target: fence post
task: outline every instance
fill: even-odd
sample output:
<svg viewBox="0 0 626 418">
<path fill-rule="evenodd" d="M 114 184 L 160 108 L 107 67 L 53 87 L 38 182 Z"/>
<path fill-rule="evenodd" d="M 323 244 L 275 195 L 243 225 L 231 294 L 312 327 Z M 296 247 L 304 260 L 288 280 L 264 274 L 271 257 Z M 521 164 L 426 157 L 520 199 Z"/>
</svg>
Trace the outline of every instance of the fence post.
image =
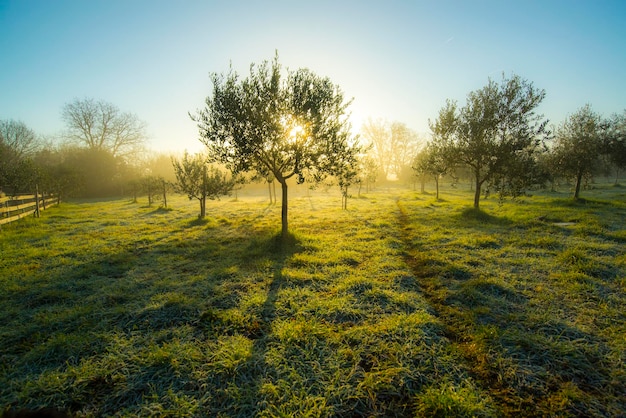
<svg viewBox="0 0 626 418">
<path fill-rule="evenodd" d="M 35 196 L 35 212 L 34 214 L 37 219 L 38 217 L 39 219 L 40 215 L 39 194 L 38 185 L 36 185 Z"/>
</svg>

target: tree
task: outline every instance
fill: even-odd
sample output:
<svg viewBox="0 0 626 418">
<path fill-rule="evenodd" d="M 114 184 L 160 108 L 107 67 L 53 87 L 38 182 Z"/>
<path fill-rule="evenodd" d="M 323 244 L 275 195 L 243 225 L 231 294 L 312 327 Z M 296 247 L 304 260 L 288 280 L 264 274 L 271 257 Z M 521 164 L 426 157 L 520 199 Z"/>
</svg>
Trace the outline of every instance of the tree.
<svg viewBox="0 0 626 418">
<path fill-rule="evenodd" d="M 546 128 L 548 121 L 541 115 L 535 114 L 535 110 L 545 96 L 545 91 L 536 89 L 533 84 L 515 75 L 508 79 L 504 78 L 500 84 L 490 80 L 482 89 L 468 93 L 466 105 L 457 112 L 454 102 L 448 102 L 436 122 L 441 122 L 441 129 L 450 133 L 450 148 L 445 148 L 451 162 L 469 167 L 473 174 L 475 187 L 474 208 L 479 209 L 480 199 L 483 185 L 490 184 L 503 193 L 517 194 L 530 184 L 532 171 L 528 169 L 528 164 L 533 161 L 532 157 L 548 134 Z"/>
<path fill-rule="evenodd" d="M 359 161 L 359 167 L 358 171 L 360 176 L 359 180 L 359 184 L 365 183 L 366 188 L 366 192 L 369 192 L 370 190 L 376 182 L 379 170 L 379 167 L 374 158 L 366 154 L 367 155 L 361 155 Z"/>
<path fill-rule="evenodd" d="M 602 151 L 603 124 L 600 116 L 592 110 L 591 106 L 587 104 L 576 112 L 568 117 L 557 130 L 554 146 L 552 150 L 554 163 L 558 174 L 575 178 L 575 185 L 574 200 L 579 198 L 582 181 L 585 176 L 592 176 L 599 169 L 599 157 Z"/>
<path fill-rule="evenodd" d="M 64 165 L 71 172 L 75 173 L 80 180 L 79 185 L 81 186 L 73 191 L 79 195 L 85 197 L 100 197 L 118 195 L 120 190 L 116 177 L 121 161 L 106 150 L 93 149 L 76 147 L 65 147 L 63 151 L 64 155 Z"/>
<path fill-rule="evenodd" d="M 199 218 L 202 219 L 206 216 L 206 199 L 216 199 L 221 196 L 230 194 L 235 184 L 235 180 L 214 166 L 208 166 L 206 157 L 200 154 L 196 154 L 191 157 L 186 151 L 181 161 L 172 158 L 172 162 L 177 180 L 177 189 L 182 193 L 186 193 L 189 199 L 198 199 L 200 204 L 200 213 Z"/>
<path fill-rule="evenodd" d="M 399 179 L 406 168 L 411 166 L 412 160 L 419 147 L 418 135 L 403 123 L 396 121 L 390 123 L 381 119 L 373 120 L 369 118 L 362 128 L 362 135 L 368 142 L 368 146 L 372 155 L 385 178 L 395 177 Z"/>
<path fill-rule="evenodd" d="M 62 117 L 67 127 L 67 137 L 72 143 L 86 146 L 90 149 L 109 152 L 115 157 L 121 156 L 123 157 L 135 152 L 142 146 L 146 138 L 145 129 L 146 125 L 134 114 L 122 111 L 115 105 L 101 100 L 97 101 L 88 97 L 82 100 L 76 99 L 72 102 L 65 105 L 62 111 Z"/>
<path fill-rule="evenodd" d="M 358 160 L 355 155 L 352 155 L 337 166 L 337 169 L 335 174 L 339 185 L 342 197 L 342 209 L 347 210 L 347 201 L 350 196 L 348 188 L 359 181 L 359 167 Z"/>
<path fill-rule="evenodd" d="M 370 118 L 361 127 L 361 133 L 362 135 L 368 143 L 369 153 L 375 161 L 376 165 L 385 179 L 389 176 L 392 164 L 391 143 L 390 135 L 387 122 L 381 119 L 374 120 Z"/>
<path fill-rule="evenodd" d="M 390 124 L 391 152 L 391 170 L 397 179 L 402 179 L 404 174 L 411 171 L 411 167 L 412 161 L 419 148 L 419 138 L 417 134 L 403 123 L 395 121 Z"/>
<path fill-rule="evenodd" d="M 23 122 L 11 120 L 0 120 L 0 144 L 1 144 L 14 152 L 12 153 L 18 158 L 23 158 L 29 156 L 31 156 L 41 148 L 41 141 L 39 141 L 34 132 L 25 124 Z"/>
<path fill-rule="evenodd" d="M 418 175 L 429 175 L 433 176 L 436 186 L 436 199 L 439 199 L 439 179 L 455 167 L 455 157 L 454 136 L 458 127 L 457 104 L 453 101 L 447 100 L 445 106 L 439 112 L 438 118 L 434 121 L 429 121 L 429 126 L 431 130 L 432 138 L 426 145 L 417 155 L 413 163 L 413 168 Z"/>
<path fill-rule="evenodd" d="M 213 91 L 205 102 L 206 106 L 191 118 L 198 123 L 201 140 L 207 147 L 214 160 L 223 163 L 234 173 L 254 171 L 264 178 L 272 176 L 281 186 L 282 192 L 281 217 L 283 238 L 288 237 L 288 180 L 295 177 L 300 184 L 306 181 L 319 181 L 328 175 L 336 174 L 343 163 L 359 151 L 350 133 L 347 111 L 350 101 L 345 101 L 342 91 L 327 78 L 321 78 L 306 68 L 288 72 L 285 79 L 276 55 L 272 62 L 264 61 L 259 65 L 251 64 L 248 78 L 242 79 L 232 69 L 226 74 L 212 74 Z"/>
<path fill-rule="evenodd" d="M 608 123 L 604 141 L 605 147 L 605 151 L 609 157 L 609 161 L 615 166 L 616 172 L 615 184 L 617 184 L 619 176 L 620 170 L 626 169 L 626 110 L 621 114 L 617 114 L 613 115 Z"/>
<path fill-rule="evenodd" d="M 412 167 L 418 177 L 428 175 L 432 176 L 435 181 L 436 189 L 436 199 L 439 199 L 439 179 L 448 172 L 449 166 L 448 162 L 446 160 L 445 152 L 439 148 L 439 143 L 432 141 L 427 143 L 425 147 L 416 155 Z"/>
<path fill-rule="evenodd" d="M 41 148 L 41 143 L 37 138 L 34 132 L 22 122 L 11 120 L 0 120 L 0 190 L 14 194 L 26 192 L 34 189 L 36 181 L 38 175 L 38 171 L 32 160 L 33 155 Z"/>
</svg>

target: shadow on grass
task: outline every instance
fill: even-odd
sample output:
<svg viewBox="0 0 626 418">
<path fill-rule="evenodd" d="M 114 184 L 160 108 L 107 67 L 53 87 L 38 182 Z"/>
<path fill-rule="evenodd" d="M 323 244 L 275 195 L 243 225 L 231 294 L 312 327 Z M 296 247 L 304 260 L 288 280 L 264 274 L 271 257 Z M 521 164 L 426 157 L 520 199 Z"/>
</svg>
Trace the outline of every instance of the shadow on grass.
<svg viewBox="0 0 626 418">
<path fill-rule="evenodd" d="M 4 306 L 9 306 L 7 300 L 20 307 L 11 317 L 4 311 L 2 317 L 11 319 L 2 328 L 1 352 L 4 359 L 13 359 L 1 381 L 12 387 L 2 394 L 1 402 L 13 399 L 8 407 L 25 408 L 57 406 L 77 411 L 92 410 L 104 415 L 117 413 L 116 405 L 133 408 L 128 399 L 141 399 L 149 388 L 152 397 L 167 398 L 168 390 L 183 390 L 184 382 L 195 380 L 189 369 L 175 370 L 165 358 L 150 366 L 153 356 L 174 356 L 172 361 L 191 361 L 180 354 L 166 354 L 169 347 L 189 339 L 212 343 L 229 335 L 242 335 L 255 341 L 253 357 L 262 359 L 276 309 L 275 304 L 284 281 L 282 271 L 287 260 L 302 248 L 297 237 L 291 234 L 284 239 L 270 230 L 240 231 L 218 224 L 215 229 L 198 231 L 192 239 L 186 238 L 186 230 L 179 230 L 180 239 L 171 236 L 158 245 L 140 238 L 137 243 L 128 243 L 112 252 L 97 252 L 68 255 L 68 260 L 44 276 L 29 279 L 27 285 L 15 287 L 2 297 Z M 240 303 L 256 294 L 257 290 L 268 294 L 258 311 L 245 309 Z M 103 369 L 97 364 L 112 356 L 119 363 L 114 370 Z M 250 363 L 255 383 L 261 382 L 263 371 Z M 67 373 L 78 373 L 79 383 L 73 386 Z M 44 383 L 47 375 L 59 376 L 58 383 Z M 267 281 L 258 273 L 260 268 L 272 273 Z M 195 219 L 191 226 L 204 226 L 209 221 Z M 114 380 L 112 373 L 118 375 L 123 380 Z"/>
<path fill-rule="evenodd" d="M 486 392 L 490 393 L 505 415 L 526 415 L 538 410 L 541 415 L 566 415 L 609 416 L 624 406 L 614 400 L 621 399 L 620 379 L 601 359 L 612 350 L 604 340 L 578 326 L 550 317 L 539 308 L 534 298 L 512 286 L 505 278 L 490 274 L 481 258 L 481 251 L 492 251 L 492 246 L 472 248 L 472 260 L 476 260 L 475 264 L 429 251 L 409 233 L 411 222 L 419 222 L 421 218 L 412 218 L 402 210 L 398 213 L 405 250 L 404 257 L 415 278 L 415 290 L 421 292 L 434 313 L 441 321 L 444 335 L 449 339 L 454 350 L 460 353 L 465 361 L 464 366 L 472 377 Z M 459 226 L 473 228 L 483 232 L 489 230 L 488 225 L 506 225 L 511 222 L 473 209 L 466 209 L 459 215 L 464 222 Z M 587 401 L 602 391 L 612 403 L 604 405 Z M 609 290 L 598 289 L 594 293 L 607 294 Z"/>
<path fill-rule="evenodd" d="M 503 225 L 511 223 L 508 219 L 495 216 L 481 210 L 477 208 L 465 208 L 460 214 L 461 219 L 474 222 L 486 224 L 492 224 Z"/>
</svg>

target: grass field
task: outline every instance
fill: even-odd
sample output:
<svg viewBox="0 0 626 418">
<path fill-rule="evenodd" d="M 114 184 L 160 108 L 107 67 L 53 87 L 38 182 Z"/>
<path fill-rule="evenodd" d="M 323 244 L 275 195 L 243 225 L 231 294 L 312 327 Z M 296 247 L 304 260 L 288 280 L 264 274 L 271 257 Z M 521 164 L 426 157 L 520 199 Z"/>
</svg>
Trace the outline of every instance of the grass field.
<svg viewBox="0 0 626 418">
<path fill-rule="evenodd" d="M 513 202 L 482 201 L 482 211 L 471 210 L 472 192 L 453 189 L 443 190 L 439 202 L 431 194 L 385 188 L 350 200 L 346 211 L 340 210 L 340 196 L 330 193 L 294 194 L 290 202 L 290 226 L 294 236 L 283 246 L 276 238 L 280 228 L 280 205 L 269 205 L 266 196 L 247 196 L 208 203 L 206 221 L 197 220 L 198 206 L 182 197 L 170 197 L 168 210 L 120 200 L 64 203 L 45 212 L 41 219 L 27 219 L 4 227 L 0 232 L 0 409 L 55 407 L 78 416 L 312 416 L 626 416 L 626 188 L 608 187 L 584 192 L 585 201 L 572 201 L 567 194 L 536 195 Z"/>
</svg>

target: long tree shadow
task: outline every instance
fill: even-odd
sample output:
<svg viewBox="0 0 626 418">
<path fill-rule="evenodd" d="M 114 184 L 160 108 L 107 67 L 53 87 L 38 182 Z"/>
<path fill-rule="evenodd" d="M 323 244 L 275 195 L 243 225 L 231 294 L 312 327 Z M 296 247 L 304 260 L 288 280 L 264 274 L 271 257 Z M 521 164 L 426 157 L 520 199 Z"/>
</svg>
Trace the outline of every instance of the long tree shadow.
<svg viewBox="0 0 626 418">
<path fill-rule="evenodd" d="M 263 354 L 265 337 L 270 331 L 276 302 L 283 280 L 281 272 L 285 263 L 301 246 L 293 235 L 284 241 L 268 230 L 240 231 L 221 225 L 206 229 L 205 223 L 193 222 L 185 228 L 152 241 L 142 237 L 106 252 L 71 253 L 64 256 L 67 260 L 45 274 L 26 279 L 24 286 L 15 286 L 1 297 L 21 308 L 14 313 L 2 312 L 1 317 L 7 319 L 1 329 L 0 349 L 3 361 L 12 359 L 1 380 L 10 379 L 5 387 L 20 391 L 10 396 L 13 402 L 6 407 L 24 408 L 56 407 L 72 411 L 91 410 L 105 415 L 118 413 L 118 406 L 136 408 L 137 400 L 149 395 L 167 399 L 167 390 L 187 392 L 186 382 L 195 381 L 193 367 L 189 366 L 181 371 L 159 362 L 149 366 L 154 347 L 174 345 L 182 338 L 214 343 L 224 336 L 239 334 L 258 342 L 259 357 Z M 245 316 L 238 321 L 231 318 L 241 300 L 256 292 L 260 278 L 251 281 L 248 275 L 264 263 L 273 273 L 260 315 Z M 39 386 L 31 384 L 50 374 L 59 375 L 59 385 L 68 385 L 66 373 L 79 373 L 80 384 L 61 390 L 55 385 Z M 110 358 L 119 363 L 103 368 L 98 364 Z M 173 356 L 175 362 L 191 361 L 181 353 Z M 259 371 L 255 371 L 255 380 L 260 381 Z"/>
<path fill-rule="evenodd" d="M 410 267 L 417 281 L 417 286 L 443 324 L 443 332 L 453 346 L 466 360 L 466 367 L 472 377 L 492 396 L 505 415 L 529 413 L 539 407 L 554 414 L 611 415 L 620 405 L 598 405 L 585 399 L 582 393 L 598 395 L 604 393 L 620 400 L 623 391 L 613 371 L 605 365 L 603 359 L 611 350 L 605 341 L 597 336 L 557 318 L 547 320 L 545 314 L 538 312 L 536 302 L 502 278 L 488 276 L 489 269 L 479 262 L 481 250 L 487 252 L 499 248 L 499 240 L 487 241 L 473 249 L 477 270 L 470 264 L 459 263 L 438 255 L 435 250 L 415 242 L 415 238 L 409 235 L 407 226 L 414 221 L 401 206 L 397 216 L 401 225 L 400 234 L 405 246 L 404 260 Z M 456 226 L 478 231 L 481 236 L 483 224 L 498 234 L 508 232 L 509 221 L 471 210 L 466 210 L 458 218 L 466 222 Z M 575 394 L 567 401 L 555 406 L 553 399 L 569 391 Z"/>
</svg>

